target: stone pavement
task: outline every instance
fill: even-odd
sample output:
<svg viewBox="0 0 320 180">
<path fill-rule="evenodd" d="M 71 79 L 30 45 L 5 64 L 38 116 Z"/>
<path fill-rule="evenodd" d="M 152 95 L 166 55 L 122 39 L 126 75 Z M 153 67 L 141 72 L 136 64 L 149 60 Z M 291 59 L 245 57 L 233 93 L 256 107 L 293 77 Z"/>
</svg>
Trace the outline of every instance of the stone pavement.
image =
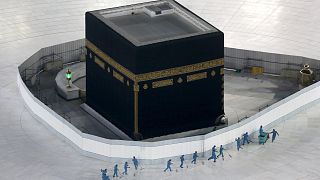
<svg viewBox="0 0 320 180">
<path fill-rule="evenodd" d="M 30 115 L 26 110 L 16 84 L 17 66 L 30 56 L 41 48 L 82 38 L 84 37 L 84 11 L 135 3 L 143 1 L 119 0 L 98 0 L 94 1 L 84 0 L 0 0 L 0 143 L 0 179 L 71 179 L 100 179 L 100 168 L 112 169 L 113 163 L 84 157 L 48 130 Z M 227 47 L 295 55 L 319 59 L 320 35 L 318 31 L 320 26 L 319 13 L 320 1 L 303 1 L 297 0 L 291 1 L 279 0 L 263 1 L 241 0 L 206 0 L 202 1 L 178 0 L 184 5 L 214 25 L 225 33 Z M 313 180 L 320 179 L 319 165 L 320 151 L 319 135 L 320 119 L 319 105 L 318 105 L 277 126 L 281 137 L 273 144 L 267 144 L 263 146 L 252 145 L 237 153 L 230 151 L 234 158 L 219 162 L 215 166 L 205 161 L 205 165 L 200 165 L 182 172 L 163 174 L 164 164 L 143 170 L 133 178 L 131 170 L 127 179 L 220 179 L 302 179 Z"/>
</svg>

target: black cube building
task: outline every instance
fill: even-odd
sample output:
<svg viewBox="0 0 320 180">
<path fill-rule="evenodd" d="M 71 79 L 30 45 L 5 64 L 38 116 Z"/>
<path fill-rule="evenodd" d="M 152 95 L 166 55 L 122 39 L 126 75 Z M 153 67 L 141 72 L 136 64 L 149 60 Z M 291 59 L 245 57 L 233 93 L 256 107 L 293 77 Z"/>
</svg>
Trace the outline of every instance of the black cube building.
<svg viewBox="0 0 320 180">
<path fill-rule="evenodd" d="M 224 114 L 223 105 L 223 79 L 224 37 L 223 33 L 173 0 L 162 0 L 108 9 L 86 12 L 86 46 L 87 50 L 86 75 L 87 104 L 128 135 L 135 138 L 138 133 L 144 138 L 154 137 L 191 130 L 209 127 L 214 125 L 217 117 Z"/>
</svg>

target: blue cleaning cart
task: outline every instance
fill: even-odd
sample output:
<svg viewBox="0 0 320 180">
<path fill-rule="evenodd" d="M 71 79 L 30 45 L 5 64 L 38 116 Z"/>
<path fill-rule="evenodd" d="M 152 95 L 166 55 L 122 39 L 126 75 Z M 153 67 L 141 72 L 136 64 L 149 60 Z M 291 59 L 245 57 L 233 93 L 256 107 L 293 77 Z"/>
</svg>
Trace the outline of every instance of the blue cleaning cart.
<svg viewBox="0 0 320 180">
<path fill-rule="evenodd" d="M 264 132 L 258 136 L 259 142 L 259 144 L 263 144 L 266 143 L 266 142 L 269 138 L 269 133 Z"/>
</svg>

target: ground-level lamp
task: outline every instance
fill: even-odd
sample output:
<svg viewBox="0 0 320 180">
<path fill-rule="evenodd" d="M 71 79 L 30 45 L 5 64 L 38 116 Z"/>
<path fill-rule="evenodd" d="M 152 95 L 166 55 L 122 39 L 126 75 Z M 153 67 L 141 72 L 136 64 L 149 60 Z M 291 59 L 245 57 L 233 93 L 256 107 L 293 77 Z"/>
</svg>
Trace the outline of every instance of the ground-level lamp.
<svg viewBox="0 0 320 180">
<path fill-rule="evenodd" d="M 68 82 L 68 83 L 67 87 L 70 88 L 71 88 L 70 82 L 72 77 L 72 74 L 69 68 L 66 72 L 66 78 Z"/>
</svg>

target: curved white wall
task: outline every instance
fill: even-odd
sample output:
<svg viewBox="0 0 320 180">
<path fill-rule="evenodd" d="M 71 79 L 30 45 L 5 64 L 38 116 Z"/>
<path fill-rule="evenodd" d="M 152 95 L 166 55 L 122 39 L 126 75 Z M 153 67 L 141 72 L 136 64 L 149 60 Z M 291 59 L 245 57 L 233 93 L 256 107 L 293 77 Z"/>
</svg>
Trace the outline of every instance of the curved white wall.
<svg viewBox="0 0 320 180">
<path fill-rule="evenodd" d="M 284 117 L 295 112 L 309 104 L 320 98 L 320 82 L 312 85 L 271 106 L 251 117 L 239 123 L 211 133 L 206 135 L 155 142 L 144 142 L 117 140 L 110 140 L 82 133 L 52 110 L 46 106 L 31 94 L 18 73 L 17 76 L 17 80 L 20 92 L 26 104 L 30 110 L 51 128 L 66 138 L 82 151 L 113 158 L 130 158 L 134 155 L 140 159 L 153 160 L 176 156 L 183 154 L 191 154 L 196 150 L 201 153 L 210 150 L 213 145 L 228 144 L 233 142 L 235 138 L 246 132 L 252 133 L 256 131 L 261 125 L 266 126 L 278 121 L 285 119 Z"/>
</svg>

